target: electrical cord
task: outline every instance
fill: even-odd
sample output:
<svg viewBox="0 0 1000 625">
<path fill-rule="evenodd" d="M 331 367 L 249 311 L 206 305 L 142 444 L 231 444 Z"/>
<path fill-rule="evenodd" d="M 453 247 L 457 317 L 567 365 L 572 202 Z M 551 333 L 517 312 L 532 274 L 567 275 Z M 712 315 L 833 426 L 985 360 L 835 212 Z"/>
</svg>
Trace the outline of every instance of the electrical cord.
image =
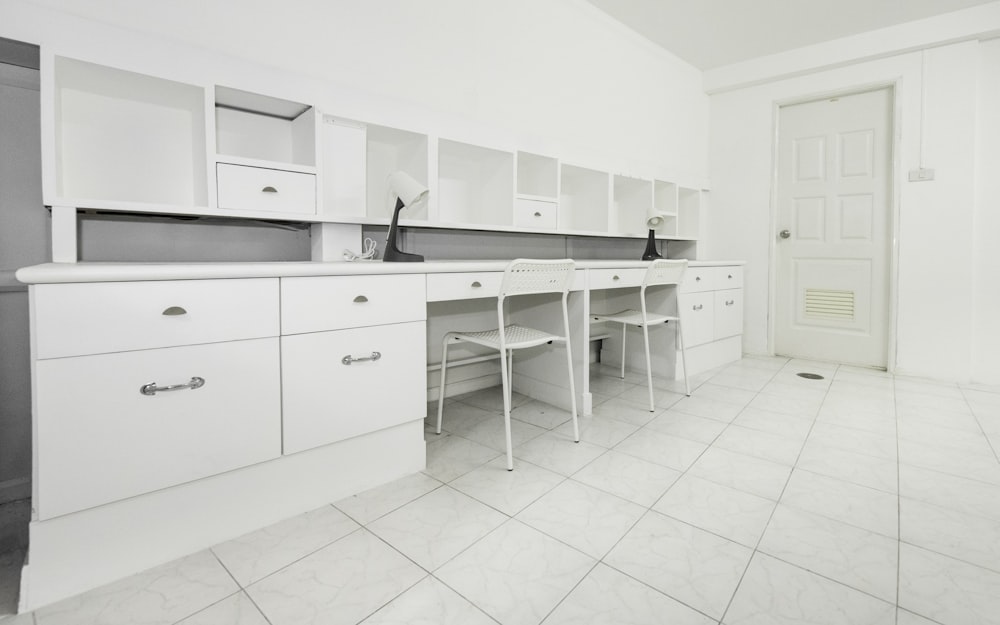
<svg viewBox="0 0 1000 625">
<path fill-rule="evenodd" d="M 344 249 L 343 254 L 344 260 L 350 262 L 358 260 L 373 260 L 377 252 L 377 244 L 374 239 L 366 237 L 363 242 L 363 250 L 361 254 L 358 254 L 348 249 Z"/>
</svg>

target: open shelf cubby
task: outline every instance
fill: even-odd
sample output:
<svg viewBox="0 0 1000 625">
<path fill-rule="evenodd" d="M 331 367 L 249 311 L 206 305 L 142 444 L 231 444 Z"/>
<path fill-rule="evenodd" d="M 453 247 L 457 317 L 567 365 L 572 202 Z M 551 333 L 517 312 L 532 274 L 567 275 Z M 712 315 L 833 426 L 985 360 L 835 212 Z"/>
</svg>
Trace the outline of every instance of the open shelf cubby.
<svg viewBox="0 0 1000 625">
<path fill-rule="evenodd" d="M 686 238 L 698 238 L 700 229 L 700 215 L 701 191 L 697 189 L 692 189 L 681 187 L 678 190 L 678 228 L 677 235 Z"/>
<path fill-rule="evenodd" d="M 54 57 L 54 77 L 55 191 L 59 197 L 183 206 L 207 206 L 205 94 L 204 88 L 62 57 Z"/>
<path fill-rule="evenodd" d="M 309 168 L 316 166 L 315 125 L 315 112 L 311 105 L 220 86 L 215 86 L 216 152 L 225 160 L 227 156 Z"/>
<path fill-rule="evenodd" d="M 655 180 L 653 184 L 653 198 L 654 210 L 664 218 L 664 222 L 657 230 L 658 234 L 662 236 L 673 236 L 677 235 L 678 213 L 677 205 L 678 197 L 677 184 L 658 180 Z"/>
<path fill-rule="evenodd" d="M 614 201 L 616 220 L 616 232 L 622 234 L 634 234 L 641 235 L 647 233 L 646 223 L 649 210 L 652 205 L 652 181 L 616 175 L 614 175 Z"/>
<path fill-rule="evenodd" d="M 445 223 L 460 223 L 478 225 L 508 226 L 512 225 L 514 180 L 514 157 L 513 153 L 443 139 L 439 141 L 438 194 L 439 221 Z"/>
<path fill-rule="evenodd" d="M 558 198 L 559 168 L 557 159 L 520 151 L 517 154 L 517 195 L 522 196 L 530 196 L 554 200 Z"/>
<path fill-rule="evenodd" d="M 367 202 L 367 216 L 373 218 L 391 218 L 396 198 L 392 195 L 387 183 L 389 175 L 397 171 L 403 171 L 425 186 L 428 186 L 428 139 L 426 135 L 403 130 L 368 124 L 367 129 L 367 170 L 366 174 Z M 420 202 L 417 206 L 409 207 L 401 215 L 406 219 L 413 220 L 428 220 L 427 202 Z"/>
<path fill-rule="evenodd" d="M 610 196 L 609 177 L 608 173 L 565 164 L 561 168 L 561 183 L 559 201 L 559 223 L 561 229 L 594 232 L 607 232 L 609 225 L 608 209 Z"/>
</svg>

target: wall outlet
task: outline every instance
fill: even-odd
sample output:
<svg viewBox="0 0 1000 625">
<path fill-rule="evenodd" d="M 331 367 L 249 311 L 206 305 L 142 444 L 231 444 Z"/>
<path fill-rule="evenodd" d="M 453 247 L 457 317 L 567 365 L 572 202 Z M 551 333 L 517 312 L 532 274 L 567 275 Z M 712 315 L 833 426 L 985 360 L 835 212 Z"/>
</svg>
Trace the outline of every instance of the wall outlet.
<svg viewBox="0 0 1000 625">
<path fill-rule="evenodd" d="M 933 181 L 935 177 L 935 170 L 926 168 L 919 168 L 909 170 L 909 181 L 912 182 Z"/>
</svg>

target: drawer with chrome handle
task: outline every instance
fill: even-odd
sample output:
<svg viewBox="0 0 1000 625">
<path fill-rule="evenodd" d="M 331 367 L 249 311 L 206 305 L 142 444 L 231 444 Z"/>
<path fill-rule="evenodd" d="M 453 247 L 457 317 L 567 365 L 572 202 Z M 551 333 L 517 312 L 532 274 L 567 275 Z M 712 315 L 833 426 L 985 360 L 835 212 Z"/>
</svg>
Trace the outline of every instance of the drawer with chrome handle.
<svg viewBox="0 0 1000 625">
<path fill-rule="evenodd" d="M 316 176 L 313 174 L 222 163 L 217 163 L 218 205 L 220 209 L 248 210 L 302 214 L 308 215 L 316 213 Z"/>
<path fill-rule="evenodd" d="M 184 383 L 164 386 L 158 386 L 156 382 L 147 383 L 140 387 L 139 391 L 142 395 L 153 396 L 158 392 L 167 392 L 187 389 L 194 390 L 198 389 L 205 385 L 205 379 L 198 376 L 193 376 L 188 383 Z"/>
<path fill-rule="evenodd" d="M 426 316 L 425 277 L 421 274 L 400 275 L 291 277 L 281 279 L 281 303 L 282 307 L 281 330 L 283 335 L 295 334 L 423 320 Z"/>
<path fill-rule="evenodd" d="M 646 271 L 644 268 L 631 268 L 627 269 L 594 269 L 588 270 L 588 278 L 590 289 L 602 289 L 632 287 L 637 287 L 641 285 Z"/>
<path fill-rule="evenodd" d="M 427 275 L 427 301 L 445 301 L 494 297 L 498 295 L 503 275 L 502 271 L 490 272 L 435 273 Z"/>
</svg>

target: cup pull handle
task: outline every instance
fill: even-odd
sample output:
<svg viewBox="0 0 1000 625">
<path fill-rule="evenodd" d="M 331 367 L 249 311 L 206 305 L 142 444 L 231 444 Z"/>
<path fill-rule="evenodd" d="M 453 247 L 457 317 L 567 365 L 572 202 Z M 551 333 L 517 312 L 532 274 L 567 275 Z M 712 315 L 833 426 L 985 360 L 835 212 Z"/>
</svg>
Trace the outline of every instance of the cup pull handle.
<svg viewBox="0 0 1000 625">
<path fill-rule="evenodd" d="M 377 351 L 373 351 L 370 356 L 358 357 L 354 357 L 351 355 L 345 355 L 341 360 L 342 364 L 349 366 L 354 362 L 375 361 L 379 360 L 381 357 L 381 353 Z"/>
<path fill-rule="evenodd" d="M 187 314 L 187 310 L 182 307 L 178 306 L 170 306 L 162 311 L 161 315 L 168 316 L 178 316 Z"/>
<path fill-rule="evenodd" d="M 366 303 L 369 301 L 367 297 L 363 295 L 357 295 L 353 300 L 354 303 Z"/>
<path fill-rule="evenodd" d="M 702 304 L 699 304 L 692 307 L 692 309 L 696 311 L 704 309 Z"/>
<path fill-rule="evenodd" d="M 159 386 L 154 382 L 146 384 L 140 387 L 140 394 L 147 396 L 152 396 L 159 392 L 166 392 L 187 389 L 195 390 L 205 385 L 205 379 L 196 376 L 191 378 L 188 383 L 163 386 Z"/>
<path fill-rule="evenodd" d="M 620 279 L 620 277 L 618 275 L 614 275 L 612 279 L 614 281 L 619 281 Z"/>
<path fill-rule="evenodd" d="M 534 217 L 540 217 L 542 216 L 540 212 L 535 212 L 534 215 Z"/>
<path fill-rule="evenodd" d="M 482 286 L 482 284 L 478 281 L 473 281 L 470 286 L 473 288 L 481 288 Z"/>
<path fill-rule="evenodd" d="M 262 194 L 263 193 L 276 193 L 278 192 L 276 188 L 272 186 L 266 186 L 261 189 Z"/>
</svg>

